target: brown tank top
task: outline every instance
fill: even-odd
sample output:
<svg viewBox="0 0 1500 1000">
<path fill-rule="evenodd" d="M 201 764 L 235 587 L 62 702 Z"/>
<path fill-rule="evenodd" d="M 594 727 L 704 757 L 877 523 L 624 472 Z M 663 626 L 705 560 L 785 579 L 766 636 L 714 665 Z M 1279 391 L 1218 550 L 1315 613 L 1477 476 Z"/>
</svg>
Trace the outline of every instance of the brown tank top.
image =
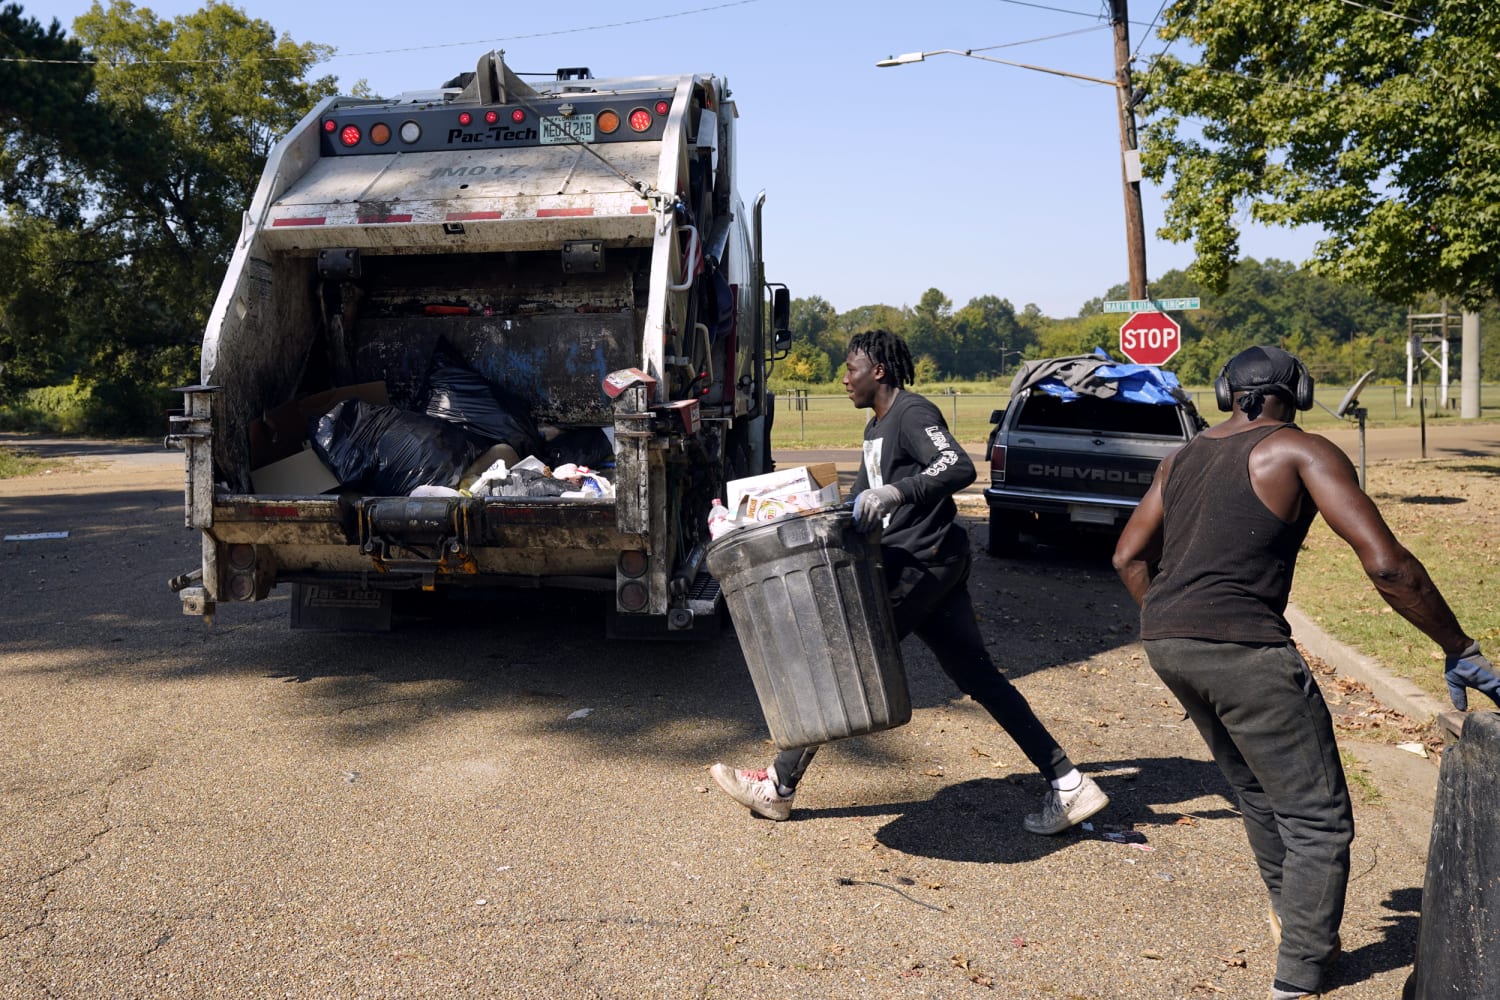
<svg viewBox="0 0 1500 1000">
<path fill-rule="evenodd" d="M 1248 466 L 1250 451 L 1270 434 L 1285 429 L 1301 433 L 1296 424 L 1279 424 L 1224 437 L 1197 436 L 1176 454 L 1164 488 L 1163 548 L 1158 573 L 1150 584 L 1142 606 L 1141 633 L 1142 639 L 1193 638 L 1238 642 L 1278 644 L 1290 640 L 1291 630 L 1284 617 L 1297 555 L 1317 510 L 1310 497 L 1305 496 L 1297 520 L 1288 523 L 1271 512 L 1254 492 Z"/>
</svg>

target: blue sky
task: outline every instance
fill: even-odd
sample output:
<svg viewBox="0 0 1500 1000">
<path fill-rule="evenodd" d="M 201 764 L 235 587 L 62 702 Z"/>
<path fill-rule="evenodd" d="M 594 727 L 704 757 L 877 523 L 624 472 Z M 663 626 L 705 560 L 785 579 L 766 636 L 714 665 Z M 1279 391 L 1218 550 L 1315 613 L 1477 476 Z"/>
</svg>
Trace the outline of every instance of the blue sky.
<svg viewBox="0 0 1500 1000">
<path fill-rule="evenodd" d="M 548 73 L 560 66 L 589 66 L 596 76 L 704 72 L 726 77 L 740 106 L 738 180 L 748 197 L 765 188 L 767 279 L 787 283 L 795 296 L 820 295 L 841 311 L 868 304 L 915 305 L 925 290 L 936 286 L 959 308 L 974 296 L 992 294 L 1063 318 L 1128 278 L 1115 91 L 1107 86 L 947 54 L 892 69 L 874 66 L 887 55 L 943 49 L 985 49 L 986 56 L 1104 78 L 1113 77 L 1113 49 L 1104 0 L 912 0 L 834 3 L 806 0 L 640 0 L 628 5 L 580 0 L 550 4 L 426 4 L 388 0 L 246 0 L 235 5 L 295 39 L 333 45 L 338 55 L 315 69 L 350 85 L 363 78 L 380 95 L 431 87 L 472 68 L 483 51 L 501 47 L 516 71 Z M 1143 183 L 1149 279 L 1192 262 L 1191 246 L 1158 240 L 1165 190 Z M 1316 233 L 1247 226 L 1240 247 L 1246 256 L 1304 262 L 1312 253 Z M 1137 0 L 1131 11 L 1131 46 L 1143 63 L 1164 47 L 1148 30 L 1162 0 Z M 25 15 L 68 25 L 89 6 L 81 0 L 21 0 Z M 202 2 L 163 0 L 137 4 L 167 19 L 198 8 Z"/>
</svg>

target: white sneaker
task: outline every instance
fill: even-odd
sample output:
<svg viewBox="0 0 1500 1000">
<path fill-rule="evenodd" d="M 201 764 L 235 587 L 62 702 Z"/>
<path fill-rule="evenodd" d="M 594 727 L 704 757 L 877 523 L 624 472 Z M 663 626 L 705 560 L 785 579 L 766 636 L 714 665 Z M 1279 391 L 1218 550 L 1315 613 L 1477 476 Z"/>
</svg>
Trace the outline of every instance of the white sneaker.
<svg viewBox="0 0 1500 1000">
<path fill-rule="evenodd" d="M 728 795 L 757 814 L 772 820 L 781 821 L 789 819 L 793 795 L 783 796 L 779 794 L 776 780 L 768 769 L 752 770 L 735 769 L 723 763 L 716 763 L 709 769 L 714 781 Z"/>
<path fill-rule="evenodd" d="M 1050 788 L 1044 800 L 1041 813 L 1028 814 L 1023 821 L 1025 829 L 1033 833 L 1043 835 L 1055 835 L 1094 815 L 1108 805 L 1109 798 L 1090 777 L 1083 776 L 1081 784 L 1071 791 L 1063 792 Z"/>
</svg>

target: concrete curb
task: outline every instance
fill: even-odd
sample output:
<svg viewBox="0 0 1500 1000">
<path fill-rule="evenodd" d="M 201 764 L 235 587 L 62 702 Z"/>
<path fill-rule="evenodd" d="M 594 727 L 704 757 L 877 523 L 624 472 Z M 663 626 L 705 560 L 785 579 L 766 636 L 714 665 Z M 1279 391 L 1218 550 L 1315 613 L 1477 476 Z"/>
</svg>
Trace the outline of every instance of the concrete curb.
<svg viewBox="0 0 1500 1000">
<path fill-rule="evenodd" d="M 1382 703 L 1416 722 L 1429 723 L 1453 709 L 1451 705 L 1436 698 L 1407 679 L 1391 675 L 1379 662 L 1346 645 L 1329 635 L 1295 605 L 1288 605 L 1285 616 L 1292 629 L 1294 639 L 1315 656 L 1327 662 L 1340 672 L 1367 685 Z"/>
</svg>

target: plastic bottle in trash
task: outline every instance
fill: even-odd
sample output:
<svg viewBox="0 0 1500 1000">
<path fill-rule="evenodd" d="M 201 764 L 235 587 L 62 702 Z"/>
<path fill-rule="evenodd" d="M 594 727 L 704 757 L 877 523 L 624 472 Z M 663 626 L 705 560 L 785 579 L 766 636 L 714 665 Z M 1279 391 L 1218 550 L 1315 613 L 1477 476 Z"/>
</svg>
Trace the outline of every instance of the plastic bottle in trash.
<svg viewBox="0 0 1500 1000">
<path fill-rule="evenodd" d="M 714 498 L 711 502 L 711 506 L 707 520 L 709 532 L 711 539 L 716 539 L 734 528 L 735 524 L 720 499 Z"/>
</svg>

